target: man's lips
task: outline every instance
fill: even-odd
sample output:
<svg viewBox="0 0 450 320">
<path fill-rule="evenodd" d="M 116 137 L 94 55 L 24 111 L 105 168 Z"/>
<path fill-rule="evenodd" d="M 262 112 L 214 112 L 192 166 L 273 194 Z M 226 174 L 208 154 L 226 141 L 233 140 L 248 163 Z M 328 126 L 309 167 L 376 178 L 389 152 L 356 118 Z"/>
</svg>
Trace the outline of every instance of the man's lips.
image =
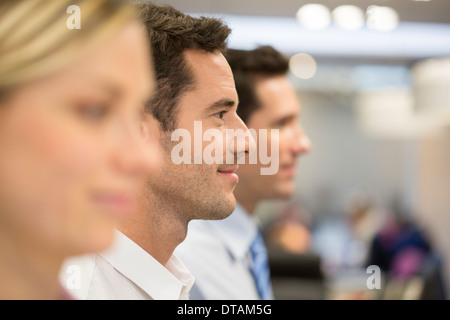
<svg viewBox="0 0 450 320">
<path fill-rule="evenodd" d="M 239 180 L 239 178 L 236 172 L 238 168 L 238 165 L 234 165 L 232 166 L 222 167 L 217 170 L 219 174 L 227 178 L 233 180 L 231 181 L 238 182 Z"/>
<path fill-rule="evenodd" d="M 291 163 L 289 164 L 285 164 L 280 166 L 281 171 L 282 171 L 286 172 L 288 176 L 292 177 L 295 176 L 296 172 L 296 165 L 295 163 Z"/>
<path fill-rule="evenodd" d="M 231 165 L 233 166 L 222 167 L 218 169 L 219 172 L 224 173 L 235 173 L 237 171 L 238 167 L 238 165 Z"/>
</svg>

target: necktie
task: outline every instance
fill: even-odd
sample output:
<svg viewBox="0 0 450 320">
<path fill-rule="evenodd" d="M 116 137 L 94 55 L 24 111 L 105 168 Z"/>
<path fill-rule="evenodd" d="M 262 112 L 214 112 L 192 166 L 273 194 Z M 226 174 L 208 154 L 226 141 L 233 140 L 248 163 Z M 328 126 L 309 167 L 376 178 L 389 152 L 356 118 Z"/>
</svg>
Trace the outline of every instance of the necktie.
<svg viewBox="0 0 450 320">
<path fill-rule="evenodd" d="M 262 236 L 260 232 L 258 232 L 250 247 L 250 251 L 252 259 L 252 263 L 250 268 L 254 278 L 257 289 L 262 300 L 268 300 L 272 299 L 272 292 L 270 280 L 270 272 L 269 268 L 267 252 Z"/>
</svg>

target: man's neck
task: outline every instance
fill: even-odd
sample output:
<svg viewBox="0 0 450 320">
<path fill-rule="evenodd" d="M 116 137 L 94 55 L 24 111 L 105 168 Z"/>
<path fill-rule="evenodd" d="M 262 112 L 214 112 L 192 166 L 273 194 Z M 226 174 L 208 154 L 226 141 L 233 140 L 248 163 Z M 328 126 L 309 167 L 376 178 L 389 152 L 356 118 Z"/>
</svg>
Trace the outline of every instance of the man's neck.
<svg viewBox="0 0 450 320">
<path fill-rule="evenodd" d="M 259 199 L 255 197 L 251 197 L 248 193 L 246 194 L 239 189 L 236 188 L 234 193 L 237 201 L 251 216 L 256 211 L 256 207 L 259 201 Z"/>
<path fill-rule="evenodd" d="M 152 199 L 152 195 L 147 195 L 145 200 L 142 200 L 138 211 L 135 213 L 122 224 L 119 230 L 142 248 L 162 265 L 166 265 L 173 253 L 176 247 L 185 239 L 187 232 L 187 227 L 188 221 L 182 221 L 179 209 L 169 201 L 159 200 Z"/>
</svg>

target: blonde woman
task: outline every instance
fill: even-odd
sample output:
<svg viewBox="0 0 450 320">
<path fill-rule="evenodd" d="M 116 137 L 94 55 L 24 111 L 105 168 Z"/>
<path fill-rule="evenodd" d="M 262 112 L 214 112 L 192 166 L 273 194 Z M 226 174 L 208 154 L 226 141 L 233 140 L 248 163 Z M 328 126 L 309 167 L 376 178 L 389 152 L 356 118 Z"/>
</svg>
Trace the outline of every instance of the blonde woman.
<svg viewBox="0 0 450 320">
<path fill-rule="evenodd" d="M 0 299 L 60 299 L 65 297 L 58 280 L 58 273 L 63 260 L 69 256 L 104 250 L 113 240 L 114 228 L 122 215 L 133 212 L 138 187 L 147 173 L 156 163 L 157 150 L 150 137 L 144 137 L 140 124 L 141 110 L 151 93 L 153 78 L 145 31 L 136 19 L 133 6 L 118 0 L 1 0 L 0 5 Z M 70 24 L 79 17 L 79 30 Z"/>
</svg>

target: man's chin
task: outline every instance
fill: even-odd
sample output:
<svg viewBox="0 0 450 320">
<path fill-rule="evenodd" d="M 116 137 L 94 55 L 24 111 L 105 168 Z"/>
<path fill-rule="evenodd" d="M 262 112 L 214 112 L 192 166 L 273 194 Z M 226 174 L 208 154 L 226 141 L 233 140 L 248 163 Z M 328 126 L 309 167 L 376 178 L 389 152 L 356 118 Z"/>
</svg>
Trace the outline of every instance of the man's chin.
<svg viewBox="0 0 450 320">
<path fill-rule="evenodd" d="M 281 200 L 289 200 L 294 194 L 294 185 L 293 183 L 289 183 L 279 187 L 276 192 L 275 194 L 276 194 L 274 198 Z"/>
<path fill-rule="evenodd" d="M 214 199 L 220 199 L 220 201 L 204 203 L 200 206 L 197 206 L 195 210 L 191 209 L 190 220 L 221 220 L 226 218 L 232 214 L 236 206 L 236 200 L 233 194 L 220 195 L 216 195 L 218 196 Z"/>
<path fill-rule="evenodd" d="M 226 218 L 231 215 L 234 211 L 236 207 L 236 199 L 232 193 L 231 194 L 231 195 L 226 196 L 223 200 L 217 207 L 214 213 L 210 219 L 213 220 L 221 220 Z"/>
</svg>

